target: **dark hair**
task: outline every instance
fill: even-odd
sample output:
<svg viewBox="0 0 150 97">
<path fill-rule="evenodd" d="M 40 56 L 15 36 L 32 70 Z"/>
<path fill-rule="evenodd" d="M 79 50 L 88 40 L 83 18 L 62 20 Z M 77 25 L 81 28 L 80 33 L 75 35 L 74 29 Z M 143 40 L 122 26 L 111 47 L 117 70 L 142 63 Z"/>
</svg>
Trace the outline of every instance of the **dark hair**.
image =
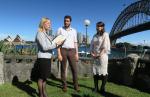
<svg viewBox="0 0 150 97">
<path fill-rule="evenodd" d="M 99 22 L 97 22 L 96 25 L 98 27 L 105 27 L 105 24 L 101 21 Z"/>
<path fill-rule="evenodd" d="M 97 32 L 97 35 L 100 35 L 98 34 L 103 35 L 104 31 L 105 33 L 105 27 L 104 29 L 105 25 L 102 21 L 96 23 L 96 28 L 99 27 L 103 27 L 102 33 Z"/>
<path fill-rule="evenodd" d="M 72 20 L 71 16 L 67 15 L 64 17 L 64 21 L 67 17 L 68 18 L 70 19 L 71 22 Z"/>
</svg>

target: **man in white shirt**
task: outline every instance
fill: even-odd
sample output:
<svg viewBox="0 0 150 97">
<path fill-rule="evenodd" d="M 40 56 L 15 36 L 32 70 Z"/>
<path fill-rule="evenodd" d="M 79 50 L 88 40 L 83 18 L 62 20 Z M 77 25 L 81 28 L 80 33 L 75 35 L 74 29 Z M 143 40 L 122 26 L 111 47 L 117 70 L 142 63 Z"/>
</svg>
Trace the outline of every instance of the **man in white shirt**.
<svg viewBox="0 0 150 97">
<path fill-rule="evenodd" d="M 71 16 L 66 15 L 64 18 L 64 26 L 58 29 L 57 35 L 64 35 L 66 38 L 65 42 L 63 44 L 59 49 L 58 47 L 58 59 L 61 63 L 61 76 L 63 88 L 62 88 L 65 93 L 67 90 L 66 75 L 65 75 L 66 73 L 66 69 L 67 61 L 68 59 L 68 62 L 71 68 L 73 78 L 74 88 L 78 93 L 79 91 L 78 83 L 77 74 L 77 66 L 76 61 L 78 61 L 78 51 L 77 36 L 77 31 L 70 26 L 71 24 L 72 19 Z"/>
</svg>

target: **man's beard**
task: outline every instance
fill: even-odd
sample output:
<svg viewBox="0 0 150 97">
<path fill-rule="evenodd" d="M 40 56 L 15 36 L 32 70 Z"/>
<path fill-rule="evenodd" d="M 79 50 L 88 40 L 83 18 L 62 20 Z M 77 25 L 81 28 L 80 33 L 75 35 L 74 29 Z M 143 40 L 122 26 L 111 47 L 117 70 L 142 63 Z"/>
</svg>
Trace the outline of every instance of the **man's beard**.
<svg viewBox="0 0 150 97">
<path fill-rule="evenodd" d="M 65 28 L 69 28 L 71 26 L 69 25 L 64 25 Z"/>
</svg>

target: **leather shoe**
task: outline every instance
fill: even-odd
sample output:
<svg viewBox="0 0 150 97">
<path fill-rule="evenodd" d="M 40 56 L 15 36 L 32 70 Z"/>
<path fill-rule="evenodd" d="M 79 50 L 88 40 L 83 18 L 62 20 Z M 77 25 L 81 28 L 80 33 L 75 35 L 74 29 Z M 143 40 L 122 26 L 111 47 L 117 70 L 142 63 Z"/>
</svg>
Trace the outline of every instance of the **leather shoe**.
<svg viewBox="0 0 150 97">
<path fill-rule="evenodd" d="M 67 87 L 64 87 L 62 88 L 63 92 L 67 92 Z"/>
<path fill-rule="evenodd" d="M 80 91 L 79 87 L 75 87 L 75 89 L 77 92 L 81 92 Z"/>
</svg>

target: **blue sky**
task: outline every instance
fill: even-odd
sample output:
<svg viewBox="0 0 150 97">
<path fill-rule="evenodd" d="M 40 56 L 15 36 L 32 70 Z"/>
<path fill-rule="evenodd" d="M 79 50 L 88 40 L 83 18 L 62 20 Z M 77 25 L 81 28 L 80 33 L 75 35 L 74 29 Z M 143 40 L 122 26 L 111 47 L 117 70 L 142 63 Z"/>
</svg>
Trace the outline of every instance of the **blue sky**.
<svg viewBox="0 0 150 97">
<path fill-rule="evenodd" d="M 47 17 L 51 19 L 52 21 L 52 28 L 55 33 L 59 27 L 63 26 L 63 19 L 65 15 L 71 15 L 73 19 L 72 23 L 72 27 L 73 27 L 79 32 L 85 33 L 84 19 L 88 19 L 91 21 L 91 25 L 88 28 L 88 34 L 92 39 L 92 37 L 96 30 L 95 31 L 95 26 L 96 22 L 101 21 L 103 21 L 106 25 L 106 31 L 109 33 L 116 19 L 122 10 L 133 2 L 138 1 L 136 0 L 0 0 L 0 13 L 1 11 L 0 20 L 0 40 L 6 38 L 9 34 L 13 39 L 18 34 L 25 40 L 29 40 L 33 41 L 35 37 L 41 17 Z M 144 39 L 146 43 L 150 42 L 149 38 L 150 34 L 149 35 L 147 30 L 143 32 L 124 37 L 118 40 L 119 41 L 125 41 L 133 43 L 142 43 Z"/>
</svg>

